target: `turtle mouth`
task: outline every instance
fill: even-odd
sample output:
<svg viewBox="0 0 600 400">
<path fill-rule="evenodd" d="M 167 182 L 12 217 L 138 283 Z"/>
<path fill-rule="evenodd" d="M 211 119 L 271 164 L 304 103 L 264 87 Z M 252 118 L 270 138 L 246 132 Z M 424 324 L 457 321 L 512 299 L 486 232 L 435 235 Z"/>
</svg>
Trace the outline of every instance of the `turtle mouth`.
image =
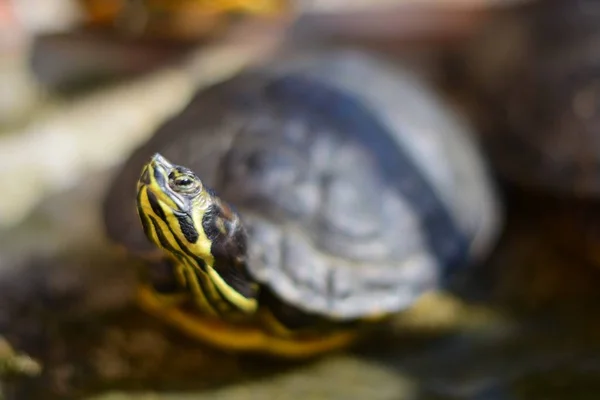
<svg viewBox="0 0 600 400">
<path fill-rule="evenodd" d="M 152 180 L 150 175 L 151 173 L 157 186 L 164 192 L 168 190 L 168 179 L 169 173 L 173 170 L 174 166 L 167 161 L 164 157 L 157 153 L 151 159 L 146 168 L 148 172 L 147 177 L 149 183 Z"/>
<path fill-rule="evenodd" d="M 156 169 L 159 168 L 163 169 L 167 171 L 174 169 L 174 165 L 172 164 L 164 157 L 159 153 L 155 153 L 151 158 L 149 165 L 152 169 Z"/>
<path fill-rule="evenodd" d="M 155 154 L 147 164 L 143 167 L 142 172 L 138 181 L 138 192 L 144 189 L 155 192 L 154 194 L 158 195 L 157 191 L 165 191 L 168 187 L 168 175 L 172 168 L 173 168 L 171 164 L 159 154 Z"/>
</svg>

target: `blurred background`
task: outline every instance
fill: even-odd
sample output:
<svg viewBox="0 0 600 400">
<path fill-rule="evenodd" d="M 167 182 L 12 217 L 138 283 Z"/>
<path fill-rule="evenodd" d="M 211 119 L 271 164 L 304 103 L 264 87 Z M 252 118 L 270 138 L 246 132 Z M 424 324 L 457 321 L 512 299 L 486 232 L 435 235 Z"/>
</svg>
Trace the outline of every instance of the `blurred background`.
<svg viewBox="0 0 600 400">
<path fill-rule="evenodd" d="M 585 0 L 0 0 L 0 339 L 0 375 L 6 372 L 0 399 L 281 399 L 311 398 L 328 399 L 600 399 L 600 323 L 598 295 L 598 203 L 600 144 L 597 97 L 600 45 L 600 4 Z M 333 48 L 345 46 L 379 52 L 417 71 L 448 103 L 448 107 L 471 122 L 507 208 L 503 235 L 488 263 L 468 282 L 478 293 L 465 300 L 447 297 L 425 302 L 398 319 L 390 340 L 302 365 L 219 352 L 205 347 L 150 318 L 131 304 L 135 273 L 106 241 L 100 215 L 102 196 L 121 163 L 163 123 L 183 109 L 196 91 L 228 79 L 288 48 Z"/>
</svg>

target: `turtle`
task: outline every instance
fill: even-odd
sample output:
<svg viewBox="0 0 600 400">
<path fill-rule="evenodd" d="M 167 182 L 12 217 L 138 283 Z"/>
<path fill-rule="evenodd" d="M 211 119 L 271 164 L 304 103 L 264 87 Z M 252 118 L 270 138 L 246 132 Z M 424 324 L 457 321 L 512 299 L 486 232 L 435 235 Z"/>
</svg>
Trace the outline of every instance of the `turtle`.
<svg viewBox="0 0 600 400">
<path fill-rule="evenodd" d="M 299 51 L 284 53 L 195 94 L 186 107 L 163 124 L 123 162 L 107 192 L 103 207 L 107 236 L 142 266 L 136 298 L 143 309 L 186 333 L 220 349 L 290 358 L 313 357 L 350 346 L 369 329 L 408 309 L 424 294 L 443 289 L 455 274 L 479 263 L 492 250 L 502 224 L 502 205 L 471 128 L 413 69 L 363 49 L 340 48 L 326 51 Z"/>
<path fill-rule="evenodd" d="M 591 1 L 574 2 L 562 0 L 528 2 L 499 16 L 473 40 L 459 56 L 462 66 L 463 80 L 470 88 L 466 91 L 477 106 L 473 114 L 479 115 L 481 143 L 491 166 L 512 198 L 531 215 L 532 223 L 544 225 L 543 232 L 562 255 L 589 265 L 600 265 L 600 255 L 598 251 L 600 214 L 600 131 L 598 101 L 600 90 L 599 58 L 596 43 L 600 37 L 600 8 Z"/>
</svg>

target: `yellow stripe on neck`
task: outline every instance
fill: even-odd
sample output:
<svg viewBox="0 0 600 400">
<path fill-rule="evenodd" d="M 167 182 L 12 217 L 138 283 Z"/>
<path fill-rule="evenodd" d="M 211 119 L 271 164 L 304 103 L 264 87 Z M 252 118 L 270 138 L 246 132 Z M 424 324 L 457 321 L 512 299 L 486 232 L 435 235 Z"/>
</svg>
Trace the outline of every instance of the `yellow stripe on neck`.
<svg viewBox="0 0 600 400">
<path fill-rule="evenodd" d="M 181 275 L 184 276 L 187 283 L 187 285 L 191 292 L 193 301 L 200 310 L 205 312 L 210 315 L 216 316 L 220 314 L 215 310 L 212 304 L 207 298 L 198 281 L 198 277 L 199 278 L 194 269 L 194 266 L 189 265 L 182 262 L 182 263 L 177 266 L 179 270 Z"/>
<path fill-rule="evenodd" d="M 190 252 L 196 255 L 200 255 L 206 265 L 213 265 L 214 261 L 214 258 L 211 252 L 212 242 L 207 236 L 202 226 L 202 221 L 204 214 L 204 210 L 193 210 L 191 217 L 193 221 L 194 227 L 198 235 L 198 237 L 195 243 L 190 243 L 186 241 L 179 229 L 179 222 L 175 216 L 171 212 L 167 214 L 167 218 L 168 222 L 172 227 L 176 227 L 182 241 L 186 246 Z"/>
<path fill-rule="evenodd" d="M 143 214 L 142 218 L 155 220 L 156 226 L 148 221 L 151 228 L 150 234 L 152 241 L 168 253 L 175 252 L 171 255 L 175 262 L 175 270 L 178 280 L 190 290 L 194 301 L 199 308 L 212 315 L 229 312 L 233 307 L 246 314 L 253 314 L 258 308 L 257 299 L 245 297 L 231 286 L 218 274 L 214 268 L 215 259 L 211 252 L 213 243 L 208 237 L 202 224 L 208 205 L 203 203 L 209 200 L 204 197 L 197 199 L 198 203 L 191 210 L 191 218 L 198 237 L 193 243 L 189 242 L 181 229 L 180 222 L 173 211 L 178 208 L 173 199 L 166 196 L 158 196 L 164 219 L 155 213 L 148 198 L 149 187 L 145 187 L 145 194 L 139 198 Z M 150 174 L 151 185 L 162 190 L 154 175 Z M 159 235 L 163 237 L 168 248 L 163 247 Z M 204 266 L 198 264 L 200 259 L 204 262 Z"/>
<path fill-rule="evenodd" d="M 152 223 L 152 234 L 157 237 L 156 243 L 161 243 L 158 239 L 158 234 L 154 229 L 160 229 L 163 236 L 171 248 L 180 250 L 181 256 L 179 257 L 173 256 L 176 266 L 176 273 L 179 280 L 183 284 L 187 284 L 188 288 L 192 291 L 193 299 L 197 306 L 202 310 L 212 315 L 217 315 L 217 312 L 211 303 L 207 298 L 198 281 L 198 277 L 195 271 L 195 266 L 189 261 L 185 255 L 185 251 L 178 244 L 167 224 L 157 216 L 154 218 L 159 227 L 157 228 Z M 171 213 L 167 213 L 167 219 L 173 218 Z M 166 252 L 171 253 L 169 249 L 164 249 Z M 174 221 L 168 221 L 171 223 Z"/>
<path fill-rule="evenodd" d="M 247 298 L 242 295 L 237 291 L 227 284 L 219 274 L 215 270 L 212 266 L 207 266 L 208 273 L 212 281 L 225 296 L 234 304 L 240 309 L 246 313 L 254 313 L 257 309 L 258 304 L 256 299 L 252 298 Z"/>
</svg>

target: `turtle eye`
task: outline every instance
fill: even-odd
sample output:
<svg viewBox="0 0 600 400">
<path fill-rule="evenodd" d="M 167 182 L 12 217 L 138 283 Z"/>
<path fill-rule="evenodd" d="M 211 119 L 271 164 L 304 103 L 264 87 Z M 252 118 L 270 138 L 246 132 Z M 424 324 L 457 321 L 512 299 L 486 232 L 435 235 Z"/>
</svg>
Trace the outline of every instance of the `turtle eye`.
<svg viewBox="0 0 600 400">
<path fill-rule="evenodd" d="M 187 175 L 180 175 L 170 179 L 170 185 L 172 189 L 180 193 L 188 194 L 192 194 L 197 192 L 200 188 L 200 184 L 197 179 L 191 176 Z"/>
</svg>

